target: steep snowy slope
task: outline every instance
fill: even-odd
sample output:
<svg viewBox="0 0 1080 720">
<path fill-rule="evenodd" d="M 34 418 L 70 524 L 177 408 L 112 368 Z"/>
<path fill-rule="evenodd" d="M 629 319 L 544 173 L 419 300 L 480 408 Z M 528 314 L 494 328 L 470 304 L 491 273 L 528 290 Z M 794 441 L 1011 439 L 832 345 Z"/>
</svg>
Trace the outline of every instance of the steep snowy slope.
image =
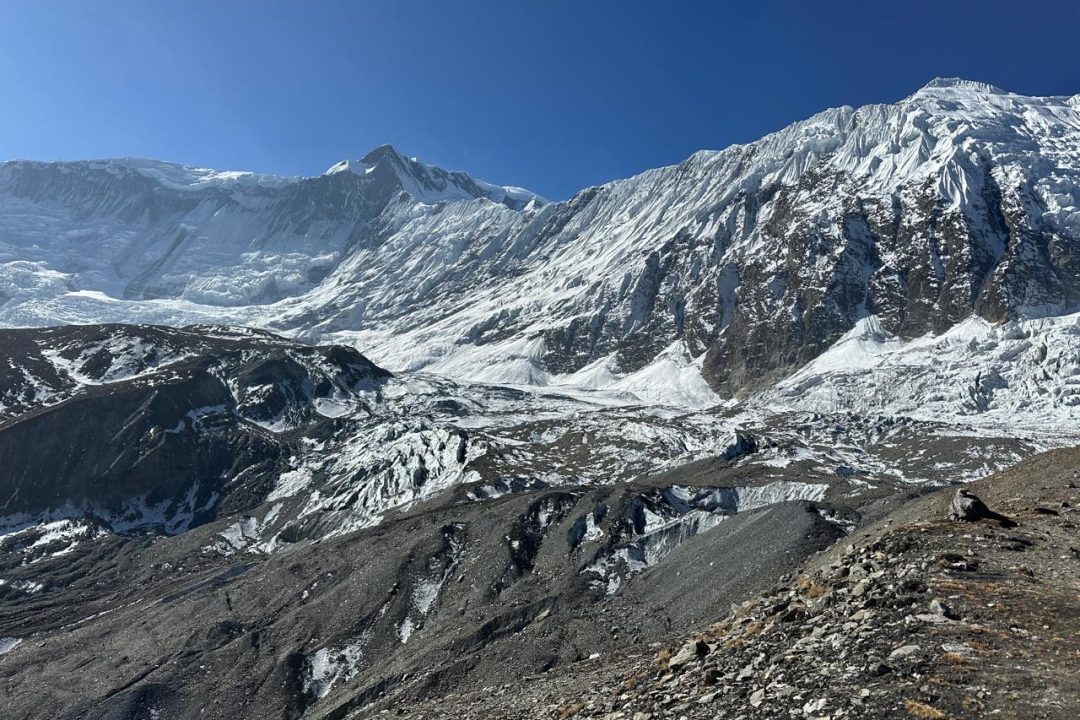
<svg viewBox="0 0 1080 720">
<path fill-rule="evenodd" d="M 973 315 L 989 321 L 1068 314 L 1080 308 L 1080 96 L 1033 98 L 962 80 L 937 80 L 895 104 L 829 110 L 747 145 L 696 154 L 681 164 L 583 191 L 567 202 L 549 204 L 517 188 L 499 188 L 409 160 L 386 146 L 317 178 L 285 179 L 194 170 L 140 161 L 51 164 L 17 162 L 0 165 L 0 322 L 10 325 L 98 321 L 225 322 L 353 343 L 389 369 L 424 370 L 466 380 L 519 384 L 623 388 L 645 398 L 700 406 L 769 384 L 806 364 L 871 314 L 885 332 L 908 338 L 946 331 Z"/>
<path fill-rule="evenodd" d="M 56 289 L 81 289 L 129 299 L 177 298 L 209 306 L 241 306 L 266 303 L 313 288 L 350 250 L 376 242 L 379 220 L 408 198 L 408 203 L 432 204 L 446 200 L 480 199 L 504 209 L 542 202 L 524 191 L 478 183 L 462 173 L 449 173 L 411 161 L 384 145 L 355 163 L 341 163 L 317 178 L 284 179 L 241 173 L 222 173 L 151 161 L 128 160 L 70 163 L 9 162 L 0 167 L 3 227 L 0 234 L 5 263 L 6 296 L 29 290 L 19 281 L 46 266 L 53 272 L 39 273 L 42 283 L 58 283 Z"/>
<path fill-rule="evenodd" d="M 531 220 L 519 219 L 512 247 L 528 258 L 507 257 L 499 271 L 517 275 L 508 281 L 493 273 L 476 293 L 458 301 L 446 295 L 417 329 L 417 313 L 392 328 L 409 332 L 389 345 L 400 347 L 399 356 L 385 358 L 392 367 L 413 363 L 464 377 L 488 373 L 534 382 L 599 361 L 614 373 L 637 370 L 674 348 L 704 360 L 704 371 L 716 388 L 731 390 L 780 374 L 811 359 L 869 313 L 878 315 L 888 330 L 910 336 L 942 331 L 974 313 L 996 321 L 1015 315 L 1045 315 L 1075 309 L 1077 302 L 1077 179 L 1080 138 L 1076 99 L 1028 99 L 964 82 L 937 82 L 896 105 L 830 110 L 750 145 L 697 154 L 682 164 L 584 192 Z M 363 328 L 358 338 L 390 339 L 376 329 Z"/>
<path fill-rule="evenodd" d="M 874 316 L 862 320 L 835 345 L 794 374 L 755 397 L 755 402 L 772 408 L 827 413 L 840 412 L 964 423 L 983 431 L 1002 434 L 1029 433 L 1075 441 L 1080 434 L 1080 314 L 991 324 L 977 317 L 966 320 L 942 334 L 906 340 L 885 332 Z"/>
</svg>

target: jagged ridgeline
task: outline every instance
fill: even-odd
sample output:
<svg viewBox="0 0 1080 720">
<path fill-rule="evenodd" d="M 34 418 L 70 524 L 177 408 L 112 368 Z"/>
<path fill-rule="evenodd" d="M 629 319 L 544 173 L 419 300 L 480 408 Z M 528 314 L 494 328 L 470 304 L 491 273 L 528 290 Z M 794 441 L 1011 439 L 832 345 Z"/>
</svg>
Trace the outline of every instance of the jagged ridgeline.
<svg viewBox="0 0 1080 720">
<path fill-rule="evenodd" d="M 938 79 L 897 104 L 830 109 L 753 143 L 697 153 L 682 163 L 582 191 L 566 202 L 550 203 L 520 188 L 498 187 L 420 163 L 386 146 L 311 178 L 280 178 L 136 160 L 65 163 L 10 162 L 0 166 L 1 321 L 9 325 L 115 321 L 249 324 L 320 339 L 348 339 L 390 370 L 426 369 L 462 380 L 629 388 L 645 398 L 704 403 L 762 386 L 805 364 L 870 315 L 890 338 L 945 332 L 972 315 L 991 322 L 1074 313 L 1080 302 L 1080 184 L 1080 100 L 1075 97 L 1024 97 L 979 83 Z"/>
</svg>

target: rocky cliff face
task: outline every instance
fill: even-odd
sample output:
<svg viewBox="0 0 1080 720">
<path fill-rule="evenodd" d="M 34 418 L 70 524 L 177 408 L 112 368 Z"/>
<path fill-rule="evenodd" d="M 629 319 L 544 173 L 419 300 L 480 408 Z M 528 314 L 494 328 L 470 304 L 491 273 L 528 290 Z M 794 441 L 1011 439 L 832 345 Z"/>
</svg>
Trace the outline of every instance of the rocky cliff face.
<svg viewBox="0 0 1080 720">
<path fill-rule="evenodd" d="M 385 146 L 316 178 L 290 179 L 197 170 L 147 161 L 53 164 L 10 162 L 0 167 L 1 321 L 12 325 L 88 321 L 230 322 L 355 342 L 390 369 L 425 369 L 467 380 L 609 386 L 668 362 L 700 372 L 721 396 L 759 387 L 807 363 L 864 318 L 874 316 L 887 333 L 907 337 L 943 332 L 973 314 L 988 320 L 1067 314 L 1080 308 L 1080 101 L 1075 97 L 1028 98 L 965 80 L 937 80 L 896 104 L 831 109 L 750 144 L 696 154 L 680 164 L 580 192 L 568 201 L 548 204 L 523 190 L 493 186 L 418 163 Z"/>
<path fill-rule="evenodd" d="M 275 479 L 314 437 L 327 441 L 336 432 L 330 417 L 338 407 L 361 413 L 378 401 L 378 389 L 390 375 L 350 348 L 307 348 L 262 332 L 207 328 L 172 329 L 148 327 L 92 326 L 0 331 L 0 342 L 8 359 L 0 405 L 0 462 L 5 466 L 3 524 L 6 529 L 37 521 L 88 517 L 116 532 L 139 528 L 174 534 L 259 502 L 272 490 Z"/>
</svg>

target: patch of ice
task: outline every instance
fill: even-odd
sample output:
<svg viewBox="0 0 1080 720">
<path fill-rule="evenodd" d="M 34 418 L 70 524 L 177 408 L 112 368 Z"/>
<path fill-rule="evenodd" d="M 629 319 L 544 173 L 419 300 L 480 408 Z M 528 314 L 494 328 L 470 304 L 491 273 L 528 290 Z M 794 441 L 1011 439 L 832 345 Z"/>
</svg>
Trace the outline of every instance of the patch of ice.
<svg viewBox="0 0 1080 720">
<path fill-rule="evenodd" d="M 363 658 L 363 649 L 369 640 L 365 635 L 338 648 L 323 648 L 308 656 L 306 662 L 307 666 L 304 676 L 304 688 L 306 692 L 320 699 L 327 696 L 335 684 L 342 681 L 347 682 L 359 672 L 359 664 Z"/>
</svg>

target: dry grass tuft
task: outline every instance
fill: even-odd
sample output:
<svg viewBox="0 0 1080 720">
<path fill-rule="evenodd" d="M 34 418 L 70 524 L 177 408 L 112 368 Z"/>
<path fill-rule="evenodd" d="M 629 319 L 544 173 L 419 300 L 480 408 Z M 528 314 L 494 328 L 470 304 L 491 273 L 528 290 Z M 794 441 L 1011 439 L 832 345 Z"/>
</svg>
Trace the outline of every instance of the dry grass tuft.
<svg viewBox="0 0 1080 720">
<path fill-rule="evenodd" d="M 940 720 L 947 717 L 945 713 L 929 705 L 912 700 L 906 700 L 905 703 L 906 710 L 913 716 L 925 720 Z"/>
<path fill-rule="evenodd" d="M 795 584 L 795 588 L 799 591 L 802 596 L 807 599 L 812 599 L 823 596 L 830 591 L 829 587 L 820 583 L 809 577 L 804 577 L 799 579 Z"/>
<path fill-rule="evenodd" d="M 584 703 L 576 702 L 559 708 L 558 715 L 558 720 L 566 720 L 575 716 L 582 711 L 585 707 Z"/>
<path fill-rule="evenodd" d="M 644 670 L 638 670 L 626 678 L 621 684 L 616 693 L 630 691 L 637 687 L 649 674 Z"/>
<path fill-rule="evenodd" d="M 752 637 L 760 633 L 764 628 L 763 623 L 755 621 L 749 624 L 745 629 L 743 633 L 744 637 Z"/>
</svg>

